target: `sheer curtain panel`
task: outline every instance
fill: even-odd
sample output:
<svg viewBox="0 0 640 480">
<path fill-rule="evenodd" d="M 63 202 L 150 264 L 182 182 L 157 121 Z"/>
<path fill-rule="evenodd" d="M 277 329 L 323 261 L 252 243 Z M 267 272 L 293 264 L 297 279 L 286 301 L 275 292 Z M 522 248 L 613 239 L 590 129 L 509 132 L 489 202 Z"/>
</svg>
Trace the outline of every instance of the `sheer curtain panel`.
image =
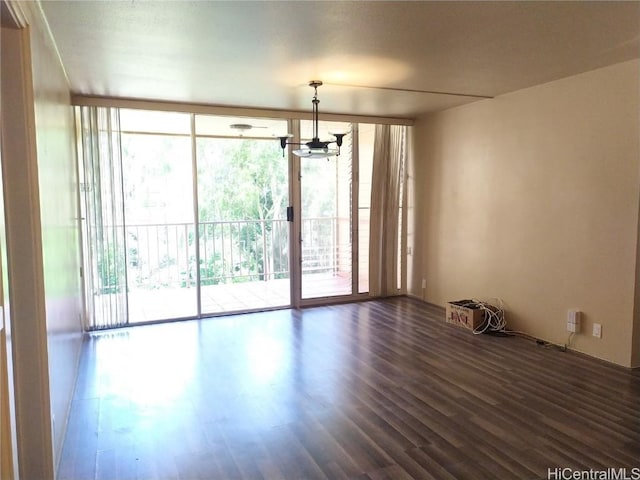
<svg viewBox="0 0 640 480">
<path fill-rule="evenodd" d="M 370 274 L 369 296 L 389 296 L 398 294 L 399 248 L 400 213 L 406 150 L 406 127 L 391 125 L 376 125 L 374 145 L 371 198 L 370 241 L 369 266 Z"/>
<path fill-rule="evenodd" d="M 124 198 L 119 117 L 119 110 L 116 108 L 79 106 L 81 140 L 79 173 L 81 181 L 81 203 L 83 223 L 84 274 L 87 326 L 89 330 L 94 330 L 126 325 L 128 321 L 126 264 L 126 244 L 124 224 Z"/>
</svg>

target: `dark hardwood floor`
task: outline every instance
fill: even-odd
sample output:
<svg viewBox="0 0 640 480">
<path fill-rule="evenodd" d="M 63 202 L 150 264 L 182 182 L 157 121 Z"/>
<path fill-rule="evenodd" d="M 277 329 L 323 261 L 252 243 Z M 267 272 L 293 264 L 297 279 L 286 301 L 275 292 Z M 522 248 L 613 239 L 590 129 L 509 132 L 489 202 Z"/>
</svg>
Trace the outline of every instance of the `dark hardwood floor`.
<svg viewBox="0 0 640 480">
<path fill-rule="evenodd" d="M 640 467 L 640 372 L 627 370 L 573 353 L 546 348 L 520 337 L 477 336 L 444 322 L 444 312 L 407 297 L 294 311 L 288 310 L 132 328 L 95 335 L 85 343 L 58 479 L 372 479 L 547 479 L 548 469 L 567 468 L 578 470 Z"/>
</svg>

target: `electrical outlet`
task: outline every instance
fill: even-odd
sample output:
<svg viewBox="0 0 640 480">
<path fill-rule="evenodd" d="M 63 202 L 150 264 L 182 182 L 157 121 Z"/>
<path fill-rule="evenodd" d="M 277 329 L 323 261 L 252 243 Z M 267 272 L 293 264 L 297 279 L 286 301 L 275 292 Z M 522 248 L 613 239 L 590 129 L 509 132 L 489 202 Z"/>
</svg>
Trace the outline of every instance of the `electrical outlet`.
<svg viewBox="0 0 640 480">
<path fill-rule="evenodd" d="M 422 279 L 422 288 L 425 289 L 426 287 L 426 279 Z"/>
<path fill-rule="evenodd" d="M 598 323 L 594 323 L 593 326 L 593 333 L 592 333 L 594 337 L 601 338 L 602 336 L 602 325 Z"/>
</svg>

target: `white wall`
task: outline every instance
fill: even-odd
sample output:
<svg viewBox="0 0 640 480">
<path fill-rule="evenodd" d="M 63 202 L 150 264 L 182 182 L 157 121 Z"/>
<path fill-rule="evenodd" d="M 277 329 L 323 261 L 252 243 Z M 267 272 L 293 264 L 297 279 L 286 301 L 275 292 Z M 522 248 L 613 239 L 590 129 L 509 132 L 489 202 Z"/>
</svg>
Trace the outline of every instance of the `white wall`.
<svg viewBox="0 0 640 480">
<path fill-rule="evenodd" d="M 3 55 L 8 41 L 19 46 L 23 54 L 23 64 L 7 64 L 3 57 L 3 83 L 3 135 L 3 176 L 5 191 L 9 293 L 12 309 L 11 322 L 18 439 L 18 456 L 21 478 L 52 478 L 61 452 L 67 418 L 74 388 L 82 338 L 79 266 L 73 113 L 67 80 L 37 3 L 31 2 L 9 2 L 20 14 L 27 27 L 7 33 L 3 28 Z M 12 108 L 5 108 L 9 98 Z M 4 155 L 8 145 L 9 155 Z M 12 89 L 5 95 L 5 88 Z M 9 78 L 17 81 L 4 82 Z"/>
<path fill-rule="evenodd" d="M 77 197 L 77 186 L 74 120 L 67 80 L 51 38 L 34 11 L 31 32 L 32 60 L 41 226 L 42 230 L 43 265 L 50 382 L 51 406 L 54 423 L 54 448 L 57 463 L 61 453 L 66 423 L 74 389 L 82 338 L 80 266 Z"/>
<path fill-rule="evenodd" d="M 441 306 L 448 301 L 472 297 L 501 297 L 507 304 L 509 327 L 558 344 L 567 342 L 566 311 L 571 308 L 583 310 L 583 332 L 571 341 L 574 349 L 622 365 L 631 366 L 640 183 L 639 60 L 634 60 L 418 119 L 415 128 L 416 157 L 413 185 L 414 213 L 409 293 Z M 591 337 L 592 323 L 602 323 L 602 339 Z M 428 281 L 425 291 L 421 289 L 421 279 Z"/>
</svg>

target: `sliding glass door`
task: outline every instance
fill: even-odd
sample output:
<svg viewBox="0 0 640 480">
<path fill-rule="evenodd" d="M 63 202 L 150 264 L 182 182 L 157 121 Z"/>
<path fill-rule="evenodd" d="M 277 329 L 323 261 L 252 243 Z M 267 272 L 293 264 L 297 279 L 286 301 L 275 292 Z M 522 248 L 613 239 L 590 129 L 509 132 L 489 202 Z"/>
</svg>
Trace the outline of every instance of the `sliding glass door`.
<svg viewBox="0 0 640 480">
<path fill-rule="evenodd" d="M 291 302 L 289 272 L 289 224 L 286 219 L 286 208 L 289 203 L 288 164 L 277 142 L 266 133 L 286 131 L 288 122 L 282 120 L 253 119 L 160 112 L 121 110 L 122 162 L 123 166 L 129 323 L 136 323 L 289 306 Z"/>
<path fill-rule="evenodd" d="M 292 306 L 300 306 L 352 299 L 367 295 L 370 288 L 370 218 L 381 218 L 371 202 L 377 129 L 374 125 L 327 122 L 319 122 L 319 138 L 331 138 L 330 132 L 346 132 L 340 155 L 327 159 L 298 158 L 288 150 L 282 151 L 276 137 L 291 130 L 297 133 L 292 141 L 306 142 L 312 134 L 311 121 L 235 117 L 126 109 L 82 107 L 83 162 L 80 167 L 83 202 L 87 304 L 95 319 L 90 328 L 107 328 L 120 325 Z"/>
<path fill-rule="evenodd" d="M 208 116 L 199 115 L 195 117 L 197 170 L 199 259 L 200 270 L 201 314 L 207 314 L 281 307 L 291 305 L 289 242 L 290 225 L 286 218 L 286 211 L 289 201 L 288 162 L 274 138 L 267 136 L 270 132 L 287 132 L 287 122 L 283 120 L 254 119 Z"/>
</svg>

